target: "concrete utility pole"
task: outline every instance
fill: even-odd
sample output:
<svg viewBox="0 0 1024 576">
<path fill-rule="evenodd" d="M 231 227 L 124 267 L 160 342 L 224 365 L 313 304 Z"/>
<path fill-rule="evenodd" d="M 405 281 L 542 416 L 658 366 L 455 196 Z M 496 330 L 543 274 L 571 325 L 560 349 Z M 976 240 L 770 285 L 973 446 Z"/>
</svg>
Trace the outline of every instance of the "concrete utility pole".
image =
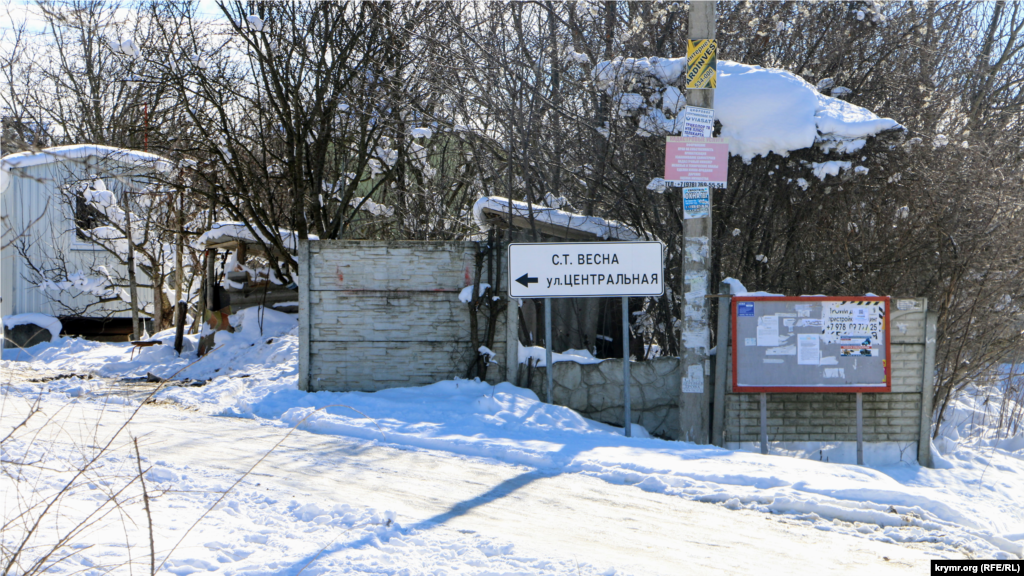
<svg viewBox="0 0 1024 576">
<path fill-rule="evenodd" d="M 710 283 L 712 222 L 710 215 L 705 218 L 684 219 L 685 248 L 683 255 L 683 275 L 682 290 L 684 298 L 682 314 L 681 363 L 682 385 L 679 410 L 681 439 L 706 444 L 709 440 L 709 404 L 711 396 L 708 382 L 710 375 L 709 351 L 710 345 L 708 295 Z M 716 2 L 712 0 L 692 0 L 690 4 L 688 20 L 688 40 L 716 39 Z M 687 89 L 686 94 L 686 105 L 714 109 L 714 89 Z M 701 392 L 684 392 L 683 388 L 693 390 L 698 380 Z M 713 207 L 713 189 L 708 204 Z"/>
</svg>

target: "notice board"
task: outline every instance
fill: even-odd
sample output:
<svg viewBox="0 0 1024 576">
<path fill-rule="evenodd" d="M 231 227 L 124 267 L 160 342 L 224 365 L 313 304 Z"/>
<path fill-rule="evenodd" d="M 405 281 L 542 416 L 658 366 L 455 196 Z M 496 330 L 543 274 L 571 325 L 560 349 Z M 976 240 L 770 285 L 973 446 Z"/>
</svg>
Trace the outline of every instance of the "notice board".
<svg viewBox="0 0 1024 576">
<path fill-rule="evenodd" d="M 833 297 L 811 296 L 799 297 L 737 296 L 732 298 L 732 352 L 733 391 L 737 393 L 784 392 L 891 392 L 891 375 L 888 297 Z"/>
</svg>

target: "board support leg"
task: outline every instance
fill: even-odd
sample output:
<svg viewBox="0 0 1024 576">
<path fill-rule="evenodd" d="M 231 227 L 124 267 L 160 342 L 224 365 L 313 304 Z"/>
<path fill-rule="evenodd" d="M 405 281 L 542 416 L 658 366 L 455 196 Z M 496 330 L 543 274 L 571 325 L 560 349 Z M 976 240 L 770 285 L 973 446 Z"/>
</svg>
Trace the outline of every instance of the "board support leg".
<svg viewBox="0 0 1024 576">
<path fill-rule="evenodd" d="M 856 430 L 857 452 L 857 465 L 864 465 L 863 454 L 863 394 L 859 391 L 856 395 Z"/>
<path fill-rule="evenodd" d="M 761 454 L 769 454 L 768 444 L 767 421 L 767 393 L 760 393 L 760 450 Z"/>
<path fill-rule="evenodd" d="M 545 344 L 545 370 L 547 379 L 546 394 L 546 400 L 548 404 L 553 404 L 553 373 L 552 350 L 551 308 L 551 298 L 544 298 Z"/>
<path fill-rule="evenodd" d="M 621 301 L 622 309 L 623 358 L 624 396 L 624 431 L 626 437 L 631 437 L 631 427 L 630 372 L 629 320 L 628 301 L 628 297 L 622 297 Z"/>
</svg>

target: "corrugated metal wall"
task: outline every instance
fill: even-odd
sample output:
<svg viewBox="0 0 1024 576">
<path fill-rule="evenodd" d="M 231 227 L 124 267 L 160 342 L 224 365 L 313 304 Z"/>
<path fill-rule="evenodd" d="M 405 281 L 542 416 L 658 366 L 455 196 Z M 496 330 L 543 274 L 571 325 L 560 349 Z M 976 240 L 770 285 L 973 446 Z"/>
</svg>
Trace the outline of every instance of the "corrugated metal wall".
<svg viewBox="0 0 1024 576">
<path fill-rule="evenodd" d="M 74 220 L 74 207 L 67 204 L 60 194 L 61 186 L 79 181 L 93 174 L 103 178 L 109 189 L 118 190 L 129 184 L 133 169 L 107 160 L 91 157 L 84 160 L 56 162 L 12 170 L 10 186 L 2 194 L 0 205 L 5 231 L 18 237 L 14 246 L 3 249 L 1 257 L 0 279 L 3 315 L 37 312 L 58 316 L 79 315 L 91 317 L 130 316 L 127 303 L 117 302 L 98 304 L 96 296 L 81 293 L 73 288 L 59 293 L 39 291 L 39 274 L 33 270 L 53 269 L 62 262 L 68 273 L 82 272 L 90 276 L 100 276 L 95 271 L 97 266 L 106 266 L 115 279 L 127 277 L 127 267 L 109 252 L 77 238 Z M 139 297 L 142 302 L 152 302 L 152 289 L 139 289 Z M 148 277 L 139 272 L 139 282 L 149 283 Z"/>
<path fill-rule="evenodd" d="M 14 250 L 9 248 L 0 251 L 0 316 L 7 316 L 13 314 L 13 282 L 16 266 L 16 255 Z M 0 245 L 7 243 L 13 238 L 13 231 L 9 231 L 10 224 L 4 207 L 7 198 L 5 194 L 0 199 L 0 237 Z"/>
</svg>

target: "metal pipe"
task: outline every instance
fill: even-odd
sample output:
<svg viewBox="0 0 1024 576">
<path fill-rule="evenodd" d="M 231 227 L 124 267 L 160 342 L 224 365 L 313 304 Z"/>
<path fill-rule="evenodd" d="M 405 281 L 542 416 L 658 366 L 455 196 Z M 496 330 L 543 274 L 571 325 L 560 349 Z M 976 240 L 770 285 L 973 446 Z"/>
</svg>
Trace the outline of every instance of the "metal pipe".
<svg viewBox="0 0 1024 576">
<path fill-rule="evenodd" d="M 551 317 L 551 298 L 544 298 L 545 341 L 546 367 L 547 384 L 546 397 L 547 403 L 552 404 L 553 386 L 552 340 Z"/>
<path fill-rule="evenodd" d="M 864 465 L 863 454 L 863 406 L 862 402 L 863 398 L 862 393 L 858 392 L 856 395 L 856 425 L 857 447 L 857 465 Z"/>
<path fill-rule="evenodd" d="M 623 296 L 622 299 L 622 320 L 623 342 L 624 400 L 624 429 L 626 437 L 631 437 L 631 411 L 630 388 L 631 381 L 630 372 L 629 322 L 628 297 Z"/>
<path fill-rule="evenodd" d="M 767 418 L 767 393 L 760 393 L 760 450 L 761 454 L 769 454 L 768 445 Z"/>
</svg>

